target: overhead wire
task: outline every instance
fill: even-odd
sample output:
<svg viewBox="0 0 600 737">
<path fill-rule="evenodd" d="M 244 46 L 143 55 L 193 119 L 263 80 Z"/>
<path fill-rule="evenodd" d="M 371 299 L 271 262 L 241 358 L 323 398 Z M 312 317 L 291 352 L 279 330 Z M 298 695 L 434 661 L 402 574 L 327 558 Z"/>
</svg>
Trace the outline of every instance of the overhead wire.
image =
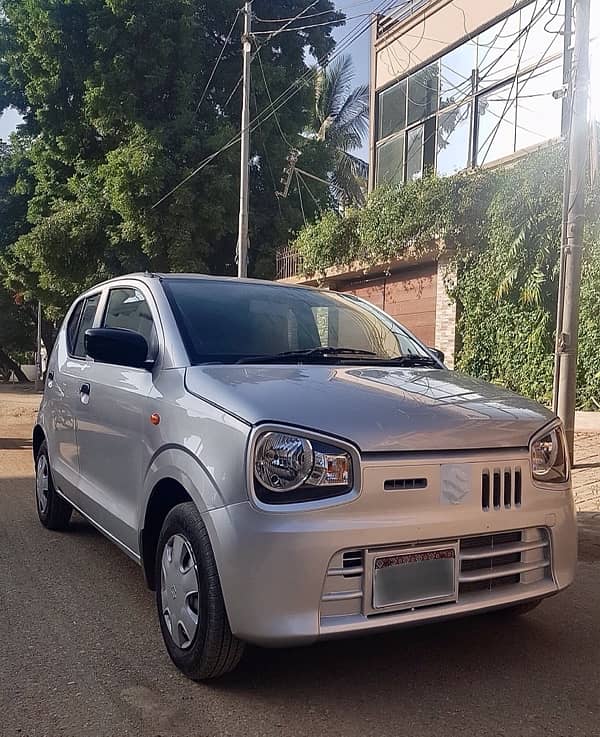
<svg viewBox="0 0 600 737">
<path fill-rule="evenodd" d="M 540 11 L 536 13 L 538 0 L 536 0 L 534 13 L 531 19 L 525 28 L 519 31 L 511 43 L 494 61 L 485 72 L 487 76 L 498 64 L 502 60 L 515 44 L 528 34 L 533 25 L 539 21 L 545 11 L 555 0 L 546 0 Z M 475 98 L 476 92 L 472 88 L 469 93 L 465 94 L 463 98 L 457 101 L 453 101 L 451 109 L 456 109 Z M 396 177 L 401 167 L 405 167 L 409 157 L 404 157 L 392 174 L 392 179 Z M 441 72 L 441 66 L 440 64 L 439 76 L 442 81 L 446 81 L 452 87 L 457 88 L 455 84 L 447 79 Z M 420 106 L 423 103 L 412 100 L 408 94 L 408 83 L 406 89 L 406 93 L 407 101 Z M 398 38 L 397 43 L 404 48 L 407 53 L 411 54 L 416 46 L 409 50 Z M 466 81 L 471 81 L 471 77 L 467 77 L 459 74 L 453 70 L 456 76 L 460 77 Z M 435 134 L 435 130 L 424 141 L 423 146 L 430 141 Z M 490 48 L 484 57 L 484 60 L 489 54 L 494 42 L 492 41 Z M 499 32 L 503 31 L 509 18 L 507 18 Z M 525 48 L 524 44 L 518 61 L 520 61 Z M 539 65 L 539 61 L 531 73 L 532 74 Z M 417 57 L 417 62 L 423 61 Z M 409 129 L 404 129 L 405 134 Z M 548 50 L 544 54 L 545 57 Z M 528 80 L 532 78 L 531 75 Z"/>
<path fill-rule="evenodd" d="M 248 126 L 251 133 L 259 126 L 263 124 L 300 91 L 304 83 L 315 71 L 314 67 L 309 69 L 288 86 L 286 90 L 278 96 L 272 105 L 267 106 Z M 216 158 L 239 142 L 245 130 L 241 130 L 226 143 L 199 163 L 198 166 L 153 205 L 152 209 L 156 208 L 188 182 L 207 166 Z M 351 30 L 339 43 L 334 54 L 330 57 L 329 61 L 334 59 L 370 28 L 379 10 L 383 10 L 385 6 L 390 7 L 394 0 L 383 0 L 375 9 L 372 17 L 368 23 L 359 24 L 359 28 Z M 327 54 L 319 60 L 320 65 L 327 60 Z M 405 4 L 410 1 L 405 0 Z"/>
<path fill-rule="evenodd" d="M 518 95 L 518 89 L 526 84 L 532 77 L 535 72 L 543 63 L 554 43 L 554 38 L 550 43 L 536 64 L 530 72 L 525 72 L 522 80 L 517 73 L 513 79 L 509 93 L 509 97 L 497 125 L 495 126 L 490 135 L 494 136 L 490 140 L 490 136 L 484 141 L 483 146 L 487 144 L 489 140 L 489 144 L 485 154 L 482 160 L 483 163 L 488 156 L 503 119 L 512 105 L 515 104 L 515 130 L 519 127 L 516 118 L 516 107 Z M 517 68 L 519 68 L 526 46 L 525 42 L 520 52 Z M 513 99 L 513 92 L 516 86 L 516 93 Z M 529 25 L 529 30 L 532 26 L 533 25 Z M 480 150 L 484 147 L 478 147 Z M 526 39 L 528 37 L 528 30 Z"/>
<path fill-rule="evenodd" d="M 223 44 L 220 52 L 209 77 L 196 108 L 196 113 L 198 112 L 204 100 L 213 79 L 233 34 L 234 29 L 242 9 L 238 8 L 233 22 Z"/>
</svg>

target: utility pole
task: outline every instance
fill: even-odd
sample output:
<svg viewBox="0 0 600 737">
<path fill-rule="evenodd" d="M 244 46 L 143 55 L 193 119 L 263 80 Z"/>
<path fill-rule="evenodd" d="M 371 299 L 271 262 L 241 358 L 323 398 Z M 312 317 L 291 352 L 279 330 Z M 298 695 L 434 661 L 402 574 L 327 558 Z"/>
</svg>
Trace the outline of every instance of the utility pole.
<svg viewBox="0 0 600 737">
<path fill-rule="evenodd" d="M 590 17 L 590 0 L 574 0 L 575 20 L 575 41 L 573 59 L 568 161 L 569 177 L 569 193 L 565 198 L 563 218 L 566 225 L 566 237 L 561 246 L 561 261 L 564 266 L 564 277 L 562 285 L 562 302 L 558 308 L 557 341 L 557 362 L 558 372 L 556 405 L 558 413 L 565 426 L 570 455 L 573 461 L 579 318 L 579 311 L 582 253 L 585 212 L 585 198 L 588 158 L 588 102 L 590 79 L 589 55 Z"/>
<path fill-rule="evenodd" d="M 237 252 L 238 266 L 238 279 L 247 277 L 248 251 L 249 192 L 250 120 L 250 96 L 251 74 L 251 8 L 252 0 L 246 0 L 244 7 L 244 30 L 242 38 L 243 72 L 241 135 L 240 203 L 239 210 L 239 222 Z"/>
</svg>

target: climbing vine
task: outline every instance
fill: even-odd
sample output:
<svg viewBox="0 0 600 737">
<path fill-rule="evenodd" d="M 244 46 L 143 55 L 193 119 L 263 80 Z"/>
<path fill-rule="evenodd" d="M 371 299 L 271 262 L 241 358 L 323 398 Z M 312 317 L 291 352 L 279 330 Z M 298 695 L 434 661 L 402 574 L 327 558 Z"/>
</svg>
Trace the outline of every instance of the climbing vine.
<svg viewBox="0 0 600 737">
<path fill-rule="evenodd" d="M 558 284 L 564 156 L 562 145 L 536 152 L 509 167 L 461 173 L 449 178 L 428 177 L 402 186 L 376 188 L 363 209 L 350 209 L 341 216 L 330 212 L 305 228 L 294 241 L 307 274 L 324 275 L 328 267 L 360 263 L 366 267 L 445 251 L 451 256 L 458 278 L 450 293 L 459 308 L 457 368 L 548 403 L 552 389 L 554 338 Z M 582 285 L 578 404 L 582 407 L 600 409 L 600 195 L 597 188 L 590 188 L 587 198 L 587 221 Z"/>
</svg>

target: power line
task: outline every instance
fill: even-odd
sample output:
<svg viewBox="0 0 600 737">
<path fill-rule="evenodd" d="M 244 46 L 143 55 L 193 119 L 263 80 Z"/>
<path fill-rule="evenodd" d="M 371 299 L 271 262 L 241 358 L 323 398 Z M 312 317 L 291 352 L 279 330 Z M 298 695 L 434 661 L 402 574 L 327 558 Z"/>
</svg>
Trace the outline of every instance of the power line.
<svg viewBox="0 0 600 737">
<path fill-rule="evenodd" d="M 226 38 L 207 82 L 200 99 L 196 108 L 196 113 L 198 112 L 203 102 L 216 72 L 233 34 L 234 29 L 241 12 L 241 8 L 238 8 L 233 22 L 229 32 Z"/>
<path fill-rule="evenodd" d="M 260 48 L 258 48 L 255 55 L 258 59 L 265 88 L 266 93 L 268 97 L 270 105 L 273 105 L 273 101 L 267 81 L 265 72 L 260 53 Z M 275 113 L 274 117 L 276 124 L 283 141 L 286 146 L 291 149 L 293 147 L 285 135 L 281 126 L 278 116 Z"/>
<path fill-rule="evenodd" d="M 307 222 L 304 209 L 301 191 L 300 186 L 300 182 L 299 177 L 297 172 L 295 172 L 296 180 L 296 185 L 299 197 L 300 205 L 304 223 L 305 228 L 307 226 Z"/>
<path fill-rule="evenodd" d="M 341 23 L 371 16 L 371 12 L 367 13 L 364 13 L 342 19 L 329 21 L 303 26 L 296 26 L 288 28 L 283 28 L 274 32 L 270 30 L 260 31 L 255 31 L 253 35 L 267 35 L 272 34 L 271 37 L 272 38 L 280 33 L 287 32 L 294 32 L 308 30 L 319 27 L 333 25 L 337 23 L 341 24 Z M 267 43 L 271 39 L 267 39 Z"/>
<path fill-rule="evenodd" d="M 299 92 L 309 77 L 315 73 L 315 68 L 310 68 L 299 77 L 271 104 L 265 108 L 249 126 L 251 132 L 264 123 Z M 188 182 L 220 155 L 240 141 L 243 131 L 240 131 L 217 151 L 207 157 L 188 175 L 154 204 L 151 209 L 156 208 Z M 369 22 L 360 24 L 363 28 L 355 29 L 346 35 L 339 43 L 335 53 L 331 57 L 329 61 L 334 59 L 369 29 L 376 15 L 373 15 Z M 386 6 L 390 7 L 390 0 L 384 0 L 374 9 L 374 14 Z M 327 59 L 327 54 L 317 62 L 322 65 Z M 411 1 L 405 0 L 405 4 Z"/>
<path fill-rule="evenodd" d="M 481 163 L 484 163 L 491 149 L 504 118 L 512 105 L 511 99 L 516 86 L 520 81 L 518 71 L 524 54 L 529 33 L 531 29 L 541 16 L 541 12 L 527 27 L 527 31 L 525 35 L 525 42 L 521 48 L 517 64 L 517 70 L 511 84 L 507 102 L 498 122 L 481 146 L 477 145 L 480 152 L 489 141 L 486 152 L 481 161 Z M 542 63 L 555 42 L 553 38 L 551 42 L 531 72 L 532 75 Z M 542 8 L 542 12 L 552 1 Z M 513 100 L 516 106 L 516 93 Z M 515 127 L 516 125 L 516 107 L 515 109 Z M 478 155 L 478 162 L 480 164 Z"/>
<path fill-rule="evenodd" d="M 309 19 L 333 13 L 344 13 L 348 10 L 367 5 L 371 5 L 372 0 L 362 0 L 361 2 L 353 3 L 345 7 L 335 8 L 329 10 L 323 11 L 308 15 L 303 15 L 303 19 Z M 264 23 L 275 23 L 291 21 L 295 20 L 297 18 L 284 18 L 266 19 L 255 16 L 254 17 L 256 21 Z"/>
</svg>

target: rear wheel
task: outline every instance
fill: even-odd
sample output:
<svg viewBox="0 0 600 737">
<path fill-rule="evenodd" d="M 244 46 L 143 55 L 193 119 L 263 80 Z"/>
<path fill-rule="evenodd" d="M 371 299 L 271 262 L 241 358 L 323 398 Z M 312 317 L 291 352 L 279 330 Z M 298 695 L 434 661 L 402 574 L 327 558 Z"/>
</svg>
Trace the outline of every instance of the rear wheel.
<svg viewBox="0 0 600 737">
<path fill-rule="evenodd" d="M 36 505 L 40 521 L 47 528 L 53 530 L 65 530 L 68 526 L 72 512 L 72 506 L 57 493 L 53 483 L 46 441 L 40 446 L 36 459 Z"/>
<path fill-rule="evenodd" d="M 245 645 L 231 633 L 213 553 L 205 526 L 195 505 L 188 502 L 175 506 L 166 517 L 159 539 L 156 556 L 156 599 L 160 625 L 166 647 L 173 662 L 185 675 L 194 680 L 205 680 L 220 676 L 234 669 L 242 657 Z"/>
</svg>

